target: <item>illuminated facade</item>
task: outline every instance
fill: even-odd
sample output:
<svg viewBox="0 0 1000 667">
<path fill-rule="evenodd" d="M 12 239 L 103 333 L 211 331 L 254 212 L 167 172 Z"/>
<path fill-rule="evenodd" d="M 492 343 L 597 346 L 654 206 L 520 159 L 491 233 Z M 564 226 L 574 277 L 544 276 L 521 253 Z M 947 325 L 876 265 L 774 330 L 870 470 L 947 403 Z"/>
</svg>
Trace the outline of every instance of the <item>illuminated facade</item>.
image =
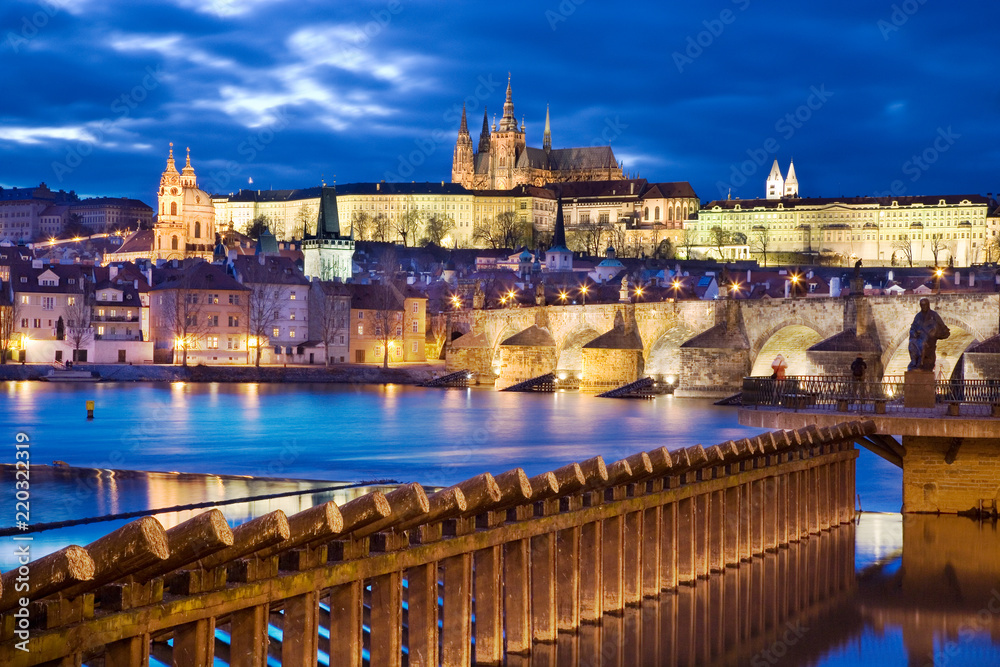
<svg viewBox="0 0 1000 667">
<path fill-rule="evenodd" d="M 153 260 L 170 259 L 201 258 L 211 262 L 215 243 L 215 212 L 210 195 L 197 187 L 196 175 L 190 161 L 190 150 L 188 149 L 185 167 L 178 173 L 175 166 L 171 142 L 166 168 L 162 174 L 158 194 L 157 219 L 154 226 L 153 243 L 150 256 Z"/>
<path fill-rule="evenodd" d="M 485 110 L 478 148 L 474 151 L 464 107 L 453 157 L 452 181 L 472 190 L 504 190 L 523 185 L 543 186 L 549 183 L 580 181 L 614 180 L 623 178 L 623 172 L 610 146 L 596 146 L 562 149 L 553 149 L 551 145 L 551 123 L 547 108 L 542 148 L 528 147 L 526 143 L 525 124 L 518 126 L 514 111 L 510 80 L 508 80 L 503 115 L 498 125 L 489 126 Z"/>
</svg>

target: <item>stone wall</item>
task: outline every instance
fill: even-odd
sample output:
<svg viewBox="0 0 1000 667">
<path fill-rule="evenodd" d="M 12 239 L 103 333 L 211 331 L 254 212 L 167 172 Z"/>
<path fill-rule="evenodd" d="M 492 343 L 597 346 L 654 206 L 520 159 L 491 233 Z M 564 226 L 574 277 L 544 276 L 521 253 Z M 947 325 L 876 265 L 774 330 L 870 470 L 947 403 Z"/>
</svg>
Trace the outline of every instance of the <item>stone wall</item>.
<svg viewBox="0 0 1000 667">
<path fill-rule="evenodd" d="M 966 352 L 964 356 L 964 378 L 967 380 L 995 380 L 1000 379 L 1000 354 L 992 353 L 978 353 Z"/>
<path fill-rule="evenodd" d="M 978 508 L 979 500 L 1000 501 L 1000 438 L 956 438 L 904 436 L 902 441 L 906 451 L 903 469 L 903 512 L 929 512 L 952 513 L 965 512 Z M 951 465 L 945 460 L 950 451 L 955 457 Z M 956 441 L 960 443 L 955 451 Z"/>
<path fill-rule="evenodd" d="M 448 348 L 446 358 L 446 369 L 449 373 L 467 369 L 478 375 L 481 380 L 489 382 L 496 378 L 492 365 L 493 352 L 491 348 Z"/>
<path fill-rule="evenodd" d="M 500 371 L 495 386 L 499 390 L 538 376 L 555 371 L 557 359 L 556 347 L 551 346 L 516 346 L 506 345 L 501 347 L 500 355 L 501 359 Z"/>
<path fill-rule="evenodd" d="M 814 373 L 818 375 L 844 376 L 851 375 L 851 365 L 859 354 L 868 365 L 864 380 L 873 382 L 881 379 L 883 372 L 880 355 L 876 352 L 836 351 L 807 351 L 807 357 Z"/>
<path fill-rule="evenodd" d="M 748 375 L 750 370 L 750 351 L 716 348 L 681 348 L 679 352 L 681 356 L 681 372 L 679 384 L 674 396 L 705 396 L 724 397 L 740 391 L 742 387 L 742 378 Z"/>
<path fill-rule="evenodd" d="M 643 358 L 641 350 L 614 349 L 600 348 L 584 348 L 580 391 L 602 392 L 639 380 L 643 373 Z"/>
</svg>

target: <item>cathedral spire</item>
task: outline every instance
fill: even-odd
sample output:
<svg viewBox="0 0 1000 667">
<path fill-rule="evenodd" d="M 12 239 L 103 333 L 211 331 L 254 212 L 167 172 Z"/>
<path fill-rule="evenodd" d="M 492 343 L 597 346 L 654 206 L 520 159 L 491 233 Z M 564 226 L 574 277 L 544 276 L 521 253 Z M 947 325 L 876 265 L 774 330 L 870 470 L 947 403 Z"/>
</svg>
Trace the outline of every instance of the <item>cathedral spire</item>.
<svg viewBox="0 0 1000 667">
<path fill-rule="evenodd" d="M 504 106 L 504 112 L 499 126 L 501 132 L 508 131 L 517 131 L 517 122 L 514 116 L 514 106 L 512 100 L 511 78 L 509 72 L 508 77 L 508 85 L 506 91 L 506 98 Z"/>
<path fill-rule="evenodd" d="M 489 152 L 490 144 L 490 130 L 488 120 L 488 114 L 484 105 L 484 115 L 482 128 L 479 143 L 479 153 L 484 153 Z"/>
<path fill-rule="evenodd" d="M 547 151 L 551 151 L 551 137 L 550 118 L 549 107 L 547 104 L 543 138 L 543 150 Z"/>
<path fill-rule="evenodd" d="M 464 104 L 463 104 L 461 120 L 459 132 L 459 137 L 468 136 L 469 134 L 467 123 L 466 108 Z"/>
<path fill-rule="evenodd" d="M 564 218 L 561 197 L 557 201 L 557 211 L 552 244 L 553 249 L 566 249 L 566 240 Z"/>
<path fill-rule="evenodd" d="M 187 149 L 186 163 L 181 173 L 181 185 L 187 187 L 196 187 L 196 179 L 195 172 L 191 164 L 190 157 L 190 148 Z"/>
<path fill-rule="evenodd" d="M 177 173 L 173 154 L 173 142 L 169 142 L 169 151 L 166 169 L 165 171 Z"/>
</svg>

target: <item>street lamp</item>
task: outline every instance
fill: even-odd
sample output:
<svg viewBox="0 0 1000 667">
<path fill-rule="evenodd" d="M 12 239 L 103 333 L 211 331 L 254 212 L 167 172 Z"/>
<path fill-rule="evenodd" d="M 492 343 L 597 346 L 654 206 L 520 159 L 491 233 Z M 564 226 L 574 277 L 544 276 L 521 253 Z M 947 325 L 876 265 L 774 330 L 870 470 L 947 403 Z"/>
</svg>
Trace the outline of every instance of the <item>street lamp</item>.
<svg viewBox="0 0 1000 667">
<path fill-rule="evenodd" d="M 643 289 L 640 285 L 635 288 L 635 292 L 636 300 L 638 301 L 643 295 Z"/>
<path fill-rule="evenodd" d="M 451 301 L 453 308 L 457 310 L 461 308 L 461 299 L 458 295 L 454 295 L 451 297 Z"/>
<path fill-rule="evenodd" d="M 943 276 L 944 270 L 939 267 L 935 267 L 934 274 L 936 282 L 936 286 L 937 294 L 941 294 L 941 280 Z"/>
<path fill-rule="evenodd" d="M 568 293 L 564 290 L 560 290 L 559 295 L 559 299 L 564 305 L 568 297 Z"/>
<path fill-rule="evenodd" d="M 582 297 L 582 305 L 584 305 L 585 307 L 586 301 L 586 296 L 588 292 L 588 288 L 589 289 L 587 285 L 582 285 L 580 289 Z"/>
<path fill-rule="evenodd" d="M 797 296 L 798 286 L 801 277 L 797 274 L 791 274 L 792 290 L 792 296 L 793 298 Z"/>
<path fill-rule="evenodd" d="M 510 290 L 507 295 L 507 298 L 510 303 L 510 304 L 512 308 L 515 302 L 515 298 L 516 294 L 515 294 L 514 290 Z"/>
</svg>

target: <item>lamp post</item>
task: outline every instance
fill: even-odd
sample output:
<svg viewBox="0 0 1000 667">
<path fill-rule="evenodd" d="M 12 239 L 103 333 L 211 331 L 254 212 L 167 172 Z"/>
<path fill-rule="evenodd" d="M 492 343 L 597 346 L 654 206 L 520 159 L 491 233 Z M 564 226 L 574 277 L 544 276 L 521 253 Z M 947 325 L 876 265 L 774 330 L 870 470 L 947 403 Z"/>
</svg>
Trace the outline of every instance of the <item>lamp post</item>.
<svg viewBox="0 0 1000 667">
<path fill-rule="evenodd" d="M 559 295 L 559 299 L 564 306 L 568 298 L 568 293 L 564 290 L 560 290 Z"/>
<path fill-rule="evenodd" d="M 585 285 L 582 285 L 580 289 L 582 297 L 582 305 L 586 306 L 586 296 L 588 292 L 588 286 L 584 284 Z"/>
<path fill-rule="evenodd" d="M 795 298 L 797 296 L 798 286 L 801 277 L 797 274 L 792 274 L 791 278 L 792 286 L 792 298 Z"/>
<path fill-rule="evenodd" d="M 640 286 L 635 287 L 635 292 L 636 302 L 640 302 L 639 301 L 643 295 L 644 289 Z"/>
<path fill-rule="evenodd" d="M 939 267 L 935 267 L 934 272 L 935 279 L 936 283 L 936 291 L 939 296 L 941 293 L 941 281 L 944 273 L 943 269 Z"/>
</svg>

